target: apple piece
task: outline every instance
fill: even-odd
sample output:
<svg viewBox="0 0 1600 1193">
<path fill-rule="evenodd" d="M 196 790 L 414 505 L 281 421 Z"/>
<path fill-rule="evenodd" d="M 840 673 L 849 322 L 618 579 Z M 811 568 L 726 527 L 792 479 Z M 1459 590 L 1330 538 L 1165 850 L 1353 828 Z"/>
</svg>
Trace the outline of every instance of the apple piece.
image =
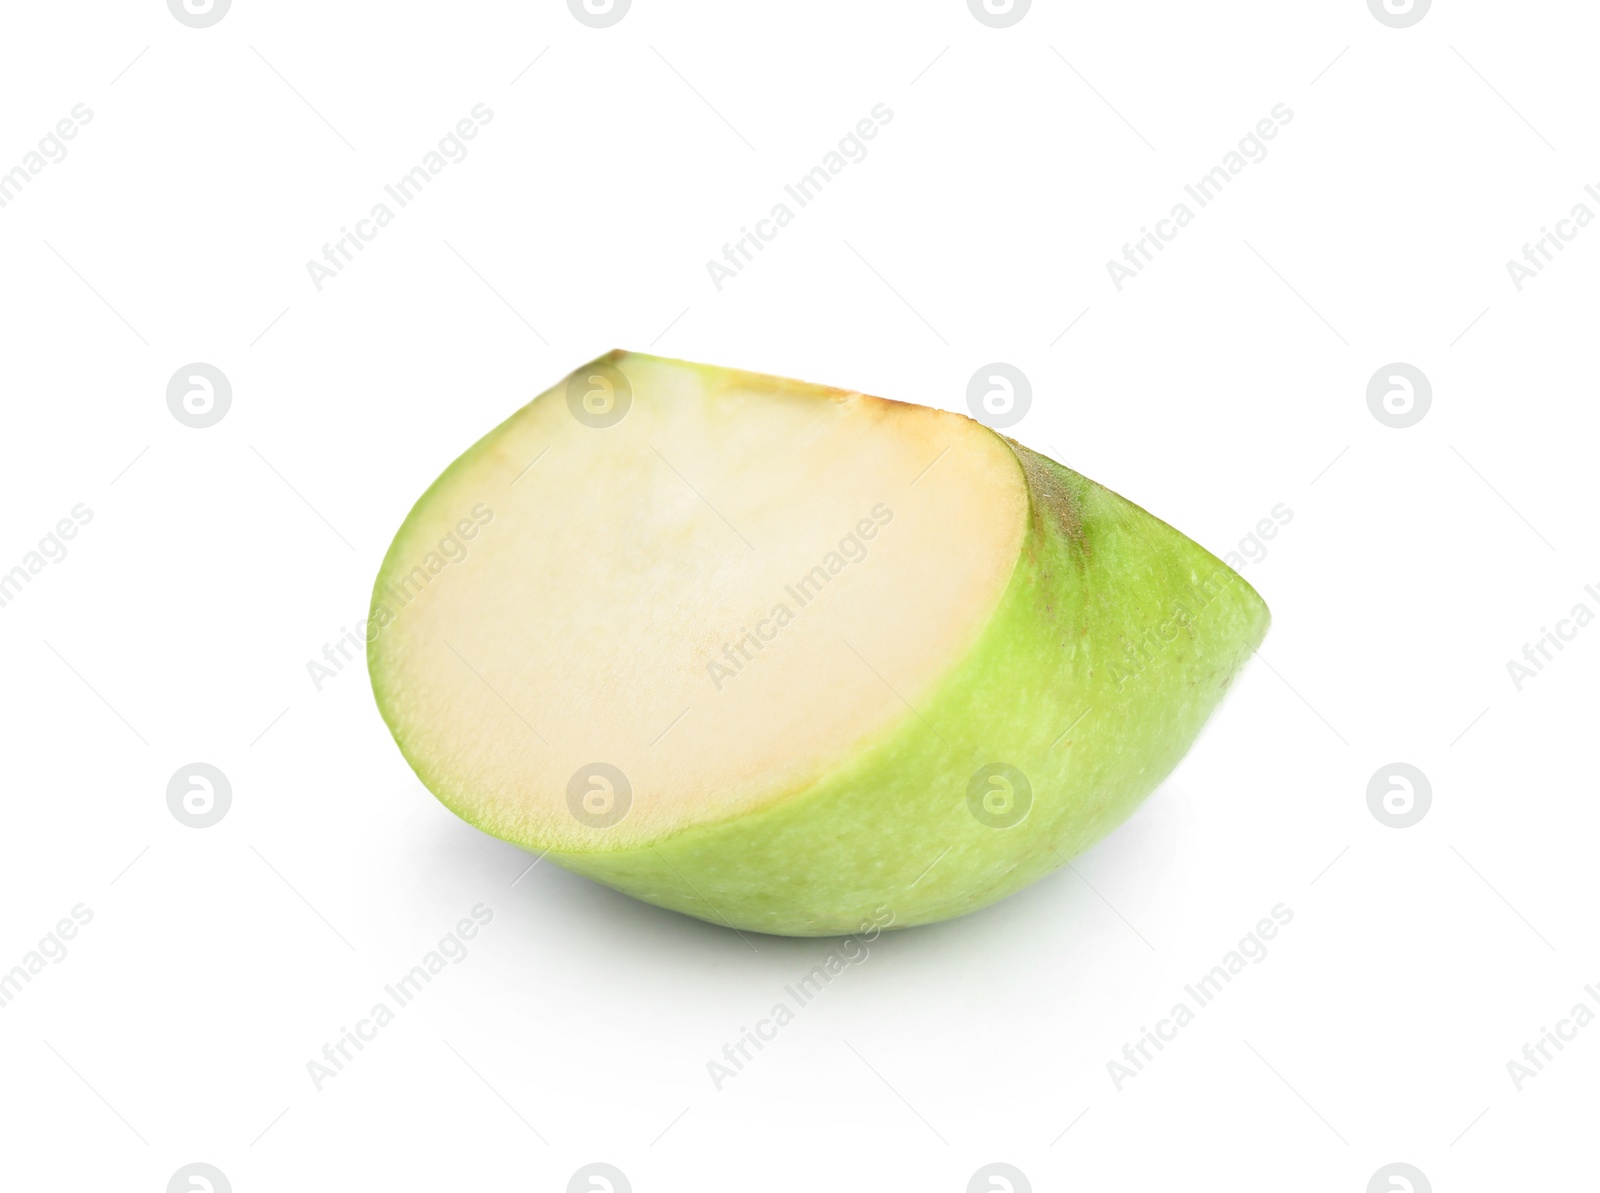
<svg viewBox="0 0 1600 1193">
<path fill-rule="evenodd" d="M 418 501 L 396 535 L 376 581 L 367 632 L 369 668 L 378 706 L 406 760 L 441 802 L 476 827 L 649 902 L 740 929 L 811 937 L 933 922 L 979 909 L 1050 873 L 1120 824 L 1181 759 L 1268 627 L 1268 609 L 1253 589 L 1216 557 L 1126 499 L 962 415 L 748 372 L 616 351 L 588 365 L 511 416 L 452 463 Z"/>
</svg>

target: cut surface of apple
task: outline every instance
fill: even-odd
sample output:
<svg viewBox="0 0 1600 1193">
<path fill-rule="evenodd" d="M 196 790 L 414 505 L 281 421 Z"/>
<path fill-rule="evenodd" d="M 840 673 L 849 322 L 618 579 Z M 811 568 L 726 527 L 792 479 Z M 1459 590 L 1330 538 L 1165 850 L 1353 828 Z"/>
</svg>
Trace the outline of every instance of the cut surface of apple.
<svg viewBox="0 0 1600 1193">
<path fill-rule="evenodd" d="M 379 707 L 406 759 L 436 796 L 468 822 L 645 900 L 740 929 L 812 936 L 929 922 L 977 909 L 1052 871 L 1119 823 L 1176 764 L 1267 627 L 1266 606 L 1236 574 L 1189 539 L 1115 494 L 957 414 L 772 377 L 621 352 L 602 357 L 520 410 L 453 462 L 411 510 L 381 566 L 367 627 L 369 667 Z"/>
</svg>

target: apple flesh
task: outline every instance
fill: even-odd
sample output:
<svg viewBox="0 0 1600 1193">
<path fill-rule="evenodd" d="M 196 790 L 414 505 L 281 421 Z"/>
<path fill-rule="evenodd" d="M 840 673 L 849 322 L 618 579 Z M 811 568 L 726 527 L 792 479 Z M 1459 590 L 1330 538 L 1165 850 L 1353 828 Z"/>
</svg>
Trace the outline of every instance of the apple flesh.
<svg viewBox="0 0 1600 1193">
<path fill-rule="evenodd" d="M 768 376 L 619 352 L 600 358 L 518 411 L 453 462 L 412 508 L 381 566 L 369 621 L 369 668 L 378 705 L 405 758 L 436 797 L 473 825 L 640 899 L 738 929 L 810 937 L 932 922 L 980 909 L 1050 873 L 1120 824 L 1180 760 L 1269 625 L 1263 600 L 1218 558 L 1126 499 L 961 415 Z"/>
</svg>

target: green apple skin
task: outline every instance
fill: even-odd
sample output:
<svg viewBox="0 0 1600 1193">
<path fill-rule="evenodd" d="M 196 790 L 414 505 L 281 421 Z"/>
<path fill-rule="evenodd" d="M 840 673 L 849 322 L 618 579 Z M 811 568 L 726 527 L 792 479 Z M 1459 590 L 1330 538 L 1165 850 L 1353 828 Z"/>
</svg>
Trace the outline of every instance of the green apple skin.
<svg viewBox="0 0 1600 1193">
<path fill-rule="evenodd" d="M 1221 560 L 1144 510 L 1055 462 L 1008 440 L 1027 481 L 1031 513 L 1018 565 L 990 621 L 971 650 L 918 708 L 827 778 L 732 820 L 694 827 L 643 848 L 549 853 L 561 865 L 651 903 L 742 930 L 791 936 L 827 936 L 936 922 L 982 909 L 1054 871 L 1117 827 L 1180 761 L 1267 630 L 1269 613 L 1261 597 Z M 1021 821 L 993 828 L 975 816 L 968 792 L 975 772 L 994 763 L 1010 764 L 1027 777 L 1033 799 Z"/>
</svg>

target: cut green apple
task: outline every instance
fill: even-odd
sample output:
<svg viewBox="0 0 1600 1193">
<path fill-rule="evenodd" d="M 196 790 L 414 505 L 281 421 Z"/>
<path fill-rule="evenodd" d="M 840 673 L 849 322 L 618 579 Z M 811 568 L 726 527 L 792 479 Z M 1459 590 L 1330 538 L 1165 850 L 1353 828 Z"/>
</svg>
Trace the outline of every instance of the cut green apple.
<svg viewBox="0 0 1600 1193">
<path fill-rule="evenodd" d="M 1249 585 L 1209 552 L 1124 498 L 961 415 L 768 376 L 617 351 L 585 367 L 511 416 L 450 465 L 409 512 L 384 560 L 374 591 L 367 649 L 376 701 L 404 756 L 430 791 L 468 823 L 646 901 L 740 929 L 808 937 L 929 923 L 980 909 L 1055 870 L 1121 823 L 1181 759 L 1268 627 L 1268 609 Z"/>
</svg>

